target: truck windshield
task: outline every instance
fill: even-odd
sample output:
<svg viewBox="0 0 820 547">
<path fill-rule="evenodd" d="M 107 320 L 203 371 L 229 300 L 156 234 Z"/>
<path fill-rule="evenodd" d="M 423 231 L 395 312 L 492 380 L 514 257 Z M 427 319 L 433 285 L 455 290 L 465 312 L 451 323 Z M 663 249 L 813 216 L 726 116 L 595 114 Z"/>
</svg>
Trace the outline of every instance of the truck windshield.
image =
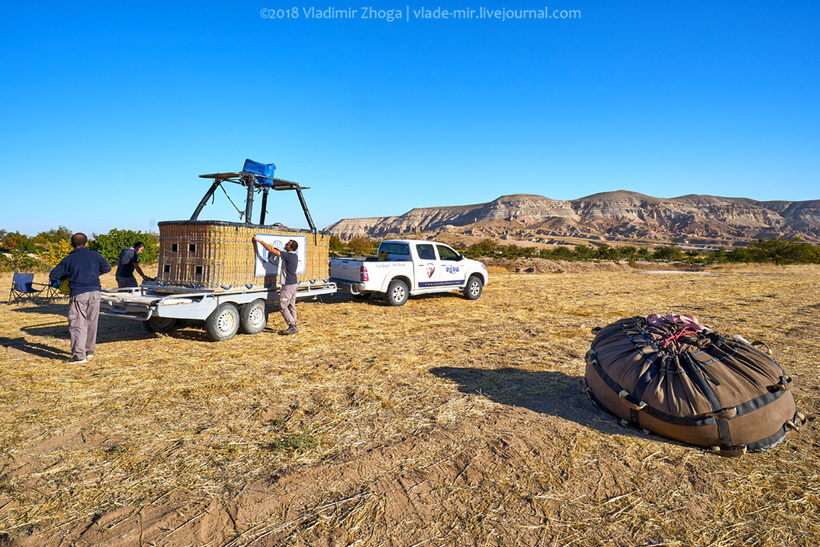
<svg viewBox="0 0 820 547">
<path fill-rule="evenodd" d="M 440 260 L 459 260 L 460 255 L 450 248 L 442 245 L 437 245 L 438 252 L 439 254 Z"/>
<path fill-rule="evenodd" d="M 433 244 L 418 244 L 416 247 L 416 251 L 419 259 L 422 260 L 436 260 Z"/>
</svg>

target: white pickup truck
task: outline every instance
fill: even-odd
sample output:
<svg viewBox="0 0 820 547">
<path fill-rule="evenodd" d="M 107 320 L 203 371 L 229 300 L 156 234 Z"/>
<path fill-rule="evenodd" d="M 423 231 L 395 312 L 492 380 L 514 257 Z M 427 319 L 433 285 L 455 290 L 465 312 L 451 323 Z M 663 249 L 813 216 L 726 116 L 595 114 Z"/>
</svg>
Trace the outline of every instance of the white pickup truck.
<svg viewBox="0 0 820 547">
<path fill-rule="evenodd" d="M 355 295 L 385 294 L 390 305 L 402 306 L 410 295 L 416 295 L 460 290 L 467 299 L 474 300 L 480 297 L 484 286 L 489 281 L 486 266 L 480 262 L 466 258 L 445 244 L 420 240 L 385 240 L 380 244 L 377 257 L 330 258 L 330 281 Z"/>
</svg>

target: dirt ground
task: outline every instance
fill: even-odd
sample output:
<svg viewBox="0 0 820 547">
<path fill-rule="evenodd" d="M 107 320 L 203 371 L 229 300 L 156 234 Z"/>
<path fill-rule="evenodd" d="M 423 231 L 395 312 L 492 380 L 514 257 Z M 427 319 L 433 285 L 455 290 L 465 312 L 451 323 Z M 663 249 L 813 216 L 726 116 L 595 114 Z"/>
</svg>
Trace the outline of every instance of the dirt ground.
<svg viewBox="0 0 820 547">
<path fill-rule="evenodd" d="M 820 545 L 820 439 L 815 418 L 820 404 L 820 306 L 819 267 L 754 267 L 667 274 L 632 270 L 512 274 L 494 268 L 482 298 L 472 303 L 455 294 L 412 299 L 400 309 L 339 295 L 299 303 L 300 334 L 280 337 L 281 317 L 273 312 L 265 332 L 213 344 L 196 324 L 162 335 L 147 333 L 137 321 L 101 317 L 96 356 L 86 364 L 69 366 L 66 302 L 0 306 L 0 545 L 39 546 L 76 545 L 347 545 L 376 546 L 465 545 L 624 545 Z M 794 395 L 809 422 L 774 450 L 731 459 L 625 427 L 597 408 L 583 391 L 584 357 L 592 338 L 590 329 L 624 317 L 671 312 L 692 313 L 715 330 L 766 342 L 794 381 Z M 0 287 L 10 287 L 11 274 L 1 274 Z"/>
</svg>

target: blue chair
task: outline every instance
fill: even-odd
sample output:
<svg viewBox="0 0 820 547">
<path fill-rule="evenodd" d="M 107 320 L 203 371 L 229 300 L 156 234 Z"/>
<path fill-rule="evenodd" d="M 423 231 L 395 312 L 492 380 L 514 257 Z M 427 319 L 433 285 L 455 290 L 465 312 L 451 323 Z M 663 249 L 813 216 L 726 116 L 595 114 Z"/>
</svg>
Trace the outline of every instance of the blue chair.
<svg viewBox="0 0 820 547">
<path fill-rule="evenodd" d="M 48 285 L 41 284 L 33 282 L 34 277 L 34 273 L 14 273 L 13 277 L 11 290 L 9 298 L 9 304 L 21 303 L 26 300 L 33 301 L 42 294 L 44 290 L 48 288 Z"/>
<path fill-rule="evenodd" d="M 44 297 L 47 303 L 50 303 L 59 298 L 69 298 L 68 285 L 67 286 L 68 280 L 66 279 L 62 281 L 57 280 L 44 287 Z M 65 292 L 63 292 L 63 284 L 65 284 Z"/>
</svg>

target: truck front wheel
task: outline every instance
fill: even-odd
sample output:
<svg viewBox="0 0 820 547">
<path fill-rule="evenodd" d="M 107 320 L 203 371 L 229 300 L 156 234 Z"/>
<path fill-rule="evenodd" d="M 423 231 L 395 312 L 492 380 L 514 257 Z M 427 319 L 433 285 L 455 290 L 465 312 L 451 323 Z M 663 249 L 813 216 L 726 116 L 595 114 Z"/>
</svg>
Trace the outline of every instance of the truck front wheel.
<svg viewBox="0 0 820 547">
<path fill-rule="evenodd" d="M 406 303 L 409 296 L 409 288 L 406 282 L 400 279 L 394 279 L 389 283 L 386 296 L 388 303 L 392 306 L 400 306 Z"/>
<path fill-rule="evenodd" d="M 206 319 L 205 326 L 207 335 L 214 341 L 218 341 L 229 340 L 235 336 L 240 326 L 240 316 L 238 308 L 233 303 L 223 303 Z"/>
<path fill-rule="evenodd" d="M 475 276 L 470 276 L 464 289 L 463 290 L 463 294 L 466 299 L 471 300 L 477 300 L 481 296 L 483 287 L 483 283 L 479 277 L 474 275 Z"/>
</svg>

